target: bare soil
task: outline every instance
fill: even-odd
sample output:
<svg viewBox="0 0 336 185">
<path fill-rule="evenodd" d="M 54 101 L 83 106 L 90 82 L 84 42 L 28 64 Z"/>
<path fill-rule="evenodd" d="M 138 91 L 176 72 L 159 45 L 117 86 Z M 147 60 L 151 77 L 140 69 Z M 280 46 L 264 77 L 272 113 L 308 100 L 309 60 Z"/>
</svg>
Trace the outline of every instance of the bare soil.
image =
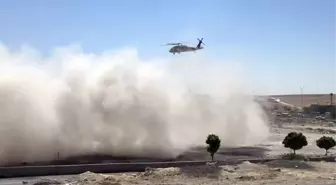
<svg viewBox="0 0 336 185">
<path fill-rule="evenodd" d="M 303 94 L 303 98 L 301 100 L 301 94 L 295 94 L 291 95 L 272 95 L 269 97 L 277 98 L 286 103 L 301 107 L 301 102 L 303 99 L 303 106 L 308 106 L 311 104 L 330 105 L 330 94 Z M 336 94 L 334 94 L 333 97 L 333 104 L 335 104 L 336 98 Z"/>
<path fill-rule="evenodd" d="M 323 122 L 320 124 L 307 124 L 303 126 L 299 123 L 284 123 L 279 127 L 275 125 L 272 126 L 272 134 L 268 141 L 259 146 L 254 146 L 231 148 L 222 148 L 215 157 L 223 158 L 230 158 L 233 162 L 235 158 L 252 157 L 258 157 L 263 158 L 269 156 L 276 156 L 283 155 L 291 151 L 283 147 L 281 143 L 286 134 L 291 131 L 302 131 L 307 138 L 309 144 L 297 152 L 298 156 L 295 160 L 285 160 L 281 159 L 275 160 L 269 162 L 254 164 L 247 161 L 241 164 L 234 164 L 221 166 L 214 164 L 199 166 L 189 166 L 177 168 L 162 168 L 154 169 L 148 168 L 145 172 L 104 174 L 97 174 L 89 172 L 65 178 L 60 176 L 55 179 L 48 179 L 25 182 L 27 184 L 33 184 L 86 185 L 130 185 L 132 184 L 143 185 L 223 185 L 235 184 L 236 185 L 258 185 L 262 184 L 273 185 L 286 185 L 290 184 L 303 185 L 332 185 L 336 184 L 336 168 L 335 162 L 321 162 L 305 161 L 307 155 L 312 156 L 324 156 L 324 151 L 315 145 L 314 141 L 323 135 L 335 136 L 332 134 L 324 134 L 325 130 L 332 130 L 336 127 L 325 127 Z M 185 159 L 201 159 L 209 157 L 202 147 L 199 147 L 182 156 Z M 335 158 L 336 149 L 333 147 L 328 155 Z M 57 178 L 62 178 L 62 180 L 57 180 Z"/>
<path fill-rule="evenodd" d="M 332 185 L 336 184 L 336 168 L 335 162 L 320 162 L 304 161 L 306 156 L 323 156 L 325 152 L 316 146 L 315 141 L 323 135 L 335 137 L 336 124 L 322 121 L 309 121 L 304 123 L 296 122 L 289 122 L 271 123 L 271 136 L 264 142 L 259 145 L 235 147 L 234 148 L 222 147 L 215 156 L 217 160 L 228 160 L 241 159 L 260 158 L 280 156 L 290 152 L 290 150 L 283 147 L 282 141 L 287 134 L 292 131 L 297 131 L 302 132 L 307 138 L 309 144 L 296 152 L 304 157 L 300 160 L 277 160 L 265 163 L 254 164 L 247 162 L 237 165 L 232 165 L 220 166 L 216 165 L 192 166 L 177 168 L 170 168 L 148 169 L 144 172 L 134 173 L 98 174 L 88 172 L 76 176 L 68 177 L 65 181 L 64 176 L 58 176 L 55 180 L 49 179 L 41 180 L 41 177 L 34 182 L 30 180 L 20 179 L 26 184 L 46 184 L 91 185 L 128 185 L 132 184 L 145 185 L 157 184 L 164 185 L 196 185 L 200 184 L 209 185 L 223 185 L 228 184 L 245 185 L 270 184 L 285 185 L 289 184 L 304 185 Z M 209 160 L 210 158 L 204 147 L 198 147 L 191 150 L 174 160 Z M 329 156 L 335 157 L 336 146 L 330 150 Z M 5 180 L 6 184 L 12 184 L 9 180 Z M 133 160 L 125 158 L 123 160 Z M 63 180 L 56 180 L 60 178 Z"/>
<path fill-rule="evenodd" d="M 42 182 L 48 182 L 55 184 L 82 185 L 129 185 L 133 184 L 142 185 L 204 185 L 223 185 L 227 184 L 246 185 L 257 185 L 264 184 L 271 185 L 275 184 L 280 185 L 296 184 L 297 185 L 331 185 L 336 183 L 336 176 L 335 163 L 319 162 L 309 162 L 277 160 L 262 164 L 254 164 L 247 162 L 238 165 L 226 166 L 217 166 L 212 164 L 208 165 L 178 168 L 169 168 L 149 169 L 144 172 L 138 173 L 103 174 L 98 174 L 87 172 L 71 178 L 63 182 L 55 180 L 45 180 Z"/>
</svg>

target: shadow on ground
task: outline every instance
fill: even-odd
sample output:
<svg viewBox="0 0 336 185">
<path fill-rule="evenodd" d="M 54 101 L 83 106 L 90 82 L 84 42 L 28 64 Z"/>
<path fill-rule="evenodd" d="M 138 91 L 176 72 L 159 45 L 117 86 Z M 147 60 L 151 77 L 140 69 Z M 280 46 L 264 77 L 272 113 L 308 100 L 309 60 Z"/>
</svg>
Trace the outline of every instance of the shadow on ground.
<svg viewBox="0 0 336 185">
<path fill-rule="evenodd" d="M 222 147 L 215 155 L 215 159 L 218 160 L 239 159 L 247 159 L 262 158 L 266 156 L 266 153 L 270 151 L 271 150 L 263 147 Z M 179 156 L 176 160 L 180 161 L 199 160 L 211 160 L 211 158 L 205 147 L 197 147 Z"/>
<path fill-rule="evenodd" d="M 236 148 L 224 148 L 219 151 L 218 154 L 222 155 L 231 156 L 242 156 L 259 157 L 264 157 L 266 153 L 267 152 L 271 150 L 263 147 L 238 147 Z"/>
<path fill-rule="evenodd" d="M 150 162 L 186 161 L 212 160 L 209 154 L 206 150 L 206 147 L 195 147 L 175 158 L 166 159 L 158 158 L 143 157 L 143 158 L 127 156 L 120 156 L 98 155 L 75 156 L 64 159 L 47 162 L 24 163 L 18 164 L 9 164 L 4 166 L 16 166 L 33 165 L 31 166 L 38 165 L 59 165 L 82 164 L 88 164 L 111 163 L 121 163 L 144 162 Z M 222 147 L 215 155 L 215 160 L 232 160 L 241 159 L 246 160 L 265 157 L 266 153 L 271 150 L 263 147 Z"/>
<path fill-rule="evenodd" d="M 47 161 L 28 163 L 15 163 L 4 165 L 2 165 L 6 167 L 15 166 L 26 166 L 51 165 L 64 165 L 83 164 L 92 164 L 113 163 L 122 163 L 143 162 L 156 162 L 160 161 L 161 162 L 170 161 L 174 161 L 174 159 L 151 158 L 140 157 L 122 156 L 120 156 L 100 155 L 86 155 L 82 156 L 76 156 L 70 157 L 63 159 L 51 161 Z"/>
</svg>

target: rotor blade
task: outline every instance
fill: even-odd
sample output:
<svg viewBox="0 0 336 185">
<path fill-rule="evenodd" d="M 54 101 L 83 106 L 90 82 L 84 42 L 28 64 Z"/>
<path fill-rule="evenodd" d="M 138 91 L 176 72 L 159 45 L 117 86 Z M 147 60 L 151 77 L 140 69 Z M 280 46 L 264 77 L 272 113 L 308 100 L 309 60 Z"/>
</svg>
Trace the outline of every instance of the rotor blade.
<svg viewBox="0 0 336 185">
<path fill-rule="evenodd" d="M 200 38 L 197 38 L 200 43 L 204 45 L 205 45 L 203 42 L 203 38 L 199 39 Z"/>
<path fill-rule="evenodd" d="M 173 45 L 178 45 L 182 43 L 168 43 L 166 44 Z"/>
<path fill-rule="evenodd" d="M 182 43 L 167 43 L 164 45 L 180 45 Z"/>
</svg>

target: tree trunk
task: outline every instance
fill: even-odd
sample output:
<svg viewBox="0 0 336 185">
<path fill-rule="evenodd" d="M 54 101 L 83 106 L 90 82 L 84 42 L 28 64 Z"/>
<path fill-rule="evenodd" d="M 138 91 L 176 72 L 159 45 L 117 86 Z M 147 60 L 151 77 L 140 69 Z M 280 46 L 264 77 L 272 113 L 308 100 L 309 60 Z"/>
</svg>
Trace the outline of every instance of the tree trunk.
<svg viewBox="0 0 336 185">
<path fill-rule="evenodd" d="M 213 161 L 214 155 L 215 154 L 211 154 L 212 161 Z"/>
<path fill-rule="evenodd" d="M 325 149 L 326 151 L 325 156 L 327 156 L 327 151 L 329 150 Z"/>
<path fill-rule="evenodd" d="M 296 155 L 296 151 L 294 149 L 293 152 L 294 150 L 294 155 Z"/>
</svg>

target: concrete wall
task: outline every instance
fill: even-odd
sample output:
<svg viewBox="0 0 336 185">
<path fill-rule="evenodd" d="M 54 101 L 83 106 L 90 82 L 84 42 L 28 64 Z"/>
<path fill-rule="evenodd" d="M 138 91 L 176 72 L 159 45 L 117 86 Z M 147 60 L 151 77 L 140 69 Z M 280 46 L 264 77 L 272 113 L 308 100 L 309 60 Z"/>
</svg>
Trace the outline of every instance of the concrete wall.
<svg viewBox="0 0 336 185">
<path fill-rule="evenodd" d="M 37 176 L 57 175 L 78 174 L 83 173 L 87 171 L 98 173 L 104 173 L 127 172 L 131 172 L 144 171 L 148 167 L 155 168 L 178 167 L 190 165 L 202 165 L 206 164 L 206 161 L 188 161 L 184 162 L 161 162 L 139 163 L 117 163 L 95 164 L 68 165 L 64 165 L 34 166 L 7 167 L 0 167 L 0 178 L 18 177 Z"/>
<path fill-rule="evenodd" d="M 79 174 L 84 172 L 89 171 L 96 173 L 105 173 L 128 172 L 138 172 L 145 171 L 146 168 L 159 168 L 176 167 L 191 166 L 204 165 L 210 161 L 179 161 L 177 162 L 153 162 L 131 163 L 117 163 L 95 164 L 70 165 L 66 165 L 32 166 L 10 167 L 0 167 L 0 178 L 21 177 L 36 176 L 59 175 Z M 243 159 L 241 160 L 236 160 L 218 161 L 216 165 L 229 165 L 238 164 L 247 160 Z M 335 156 L 329 157 L 319 157 L 309 158 L 309 160 L 314 161 L 324 161 L 335 162 Z M 268 162 L 269 161 L 276 160 L 276 158 L 268 158 L 266 159 L 258 159 L 248 160 L 249 162 L 254 163 Z"/>
</svg>

